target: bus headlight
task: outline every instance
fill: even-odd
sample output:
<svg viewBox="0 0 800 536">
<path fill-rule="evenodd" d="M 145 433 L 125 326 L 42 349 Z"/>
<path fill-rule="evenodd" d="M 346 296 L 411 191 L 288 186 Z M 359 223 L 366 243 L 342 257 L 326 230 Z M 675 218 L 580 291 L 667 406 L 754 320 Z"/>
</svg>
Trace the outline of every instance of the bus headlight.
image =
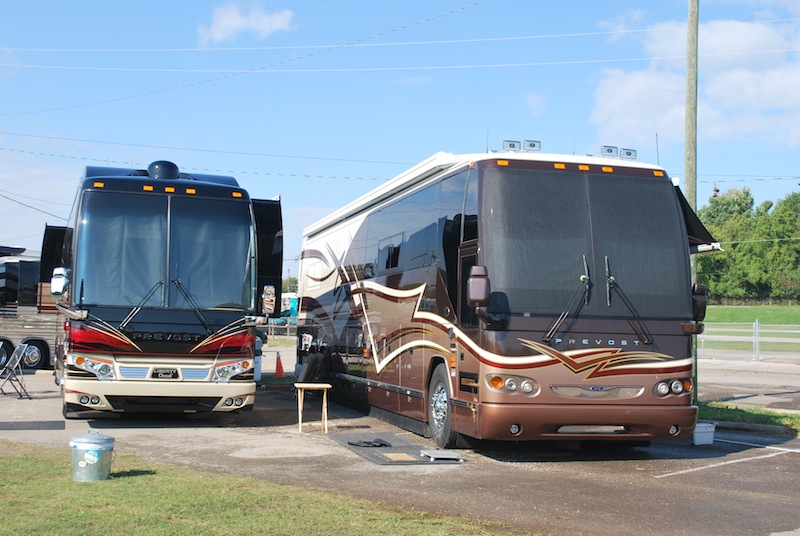
<svg viewBox="0 0 800 536">
<path fill-rule="evenodd" d="M 232 378 L 249 370 L 253 366 L 249 360 L 242 360 L 240 361 L 236 361 L 221 363 L 217 364 L 214 371 L 213 380 L 217 382 L 227 382 Z"/>
<path fill-rule="evenodd" d="M 539 385 L 535 380 L 525 377 L 500 374 L 490 374 L 485 377 L 486 384 L 490 390 L 507 394 L 515 394 L 527 396 L 536 396 L 539 392 Z"/>
<path fill-rule="evenodd" d="M 680 395 L 690 393 L 692 389 L 692 380 L 687 378 L 675 379 L 662 381 L 655 385 L 654 390 L 654 394 L 659 397 L 664 397 L 670 395 Z"/>
<path fill-rule="evenodd" d="M 74 361 L 76 367 L 96 375 L 98 379 L 105 380 L 115 380 L 115 375 L 113 362 L 96 358 L 92 358 L 83 356 L 77 356 Z"/>
</svg>

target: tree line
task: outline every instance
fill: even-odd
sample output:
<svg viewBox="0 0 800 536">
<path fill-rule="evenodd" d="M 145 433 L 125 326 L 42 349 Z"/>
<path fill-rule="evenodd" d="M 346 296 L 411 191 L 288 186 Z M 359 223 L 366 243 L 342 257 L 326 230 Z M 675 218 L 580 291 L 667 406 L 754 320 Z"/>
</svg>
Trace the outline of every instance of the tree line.
<svg viewBox="0 0 800 536">
<path fill-rule="evenodd" d="M 710 199 L 708 204 L 698 210 L 698 215 L 712 235 L 721 244 L 724 251 L 697 255 L 697 281 L 708 286 L 710 299 L 714 302 L 747 301 L 758 302 L 771 300 L 791 302 L 800 298 L 800 193 L 793 193 L 775 203 L 766 201 L 756 206 L 749 188 L 731 189 Z"/>
</svg>

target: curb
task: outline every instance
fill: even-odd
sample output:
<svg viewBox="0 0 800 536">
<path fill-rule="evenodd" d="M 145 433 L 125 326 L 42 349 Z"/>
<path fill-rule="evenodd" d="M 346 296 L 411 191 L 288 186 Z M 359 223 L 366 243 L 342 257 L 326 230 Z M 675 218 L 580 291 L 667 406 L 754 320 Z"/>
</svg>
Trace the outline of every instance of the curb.
<svg viewBox="0 0 800 536">
<path fill-rule="evenodd" d="M 798 432 L 792 428 L 780 425 L 772 425 L 749 423 L 732 422 L 722 421 L 713 421 L 716 425 L 716 430 L 723 430 L 748 433 L 756 433 L 770 436 L 787 437 L 794 438 L 798 436 Z M 713 422 L 711 421 L 702 421 L 705 422 Z"/>
</svg>

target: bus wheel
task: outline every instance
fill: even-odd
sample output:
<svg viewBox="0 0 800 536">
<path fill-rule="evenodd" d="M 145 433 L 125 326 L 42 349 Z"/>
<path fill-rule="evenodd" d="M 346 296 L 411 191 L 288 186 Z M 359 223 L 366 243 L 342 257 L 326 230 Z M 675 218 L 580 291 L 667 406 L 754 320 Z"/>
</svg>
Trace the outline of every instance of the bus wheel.
<svg viewBox="0 0 800 536">
<path fill-rule="evenodd" d="M 12 343 L 6 340 L 3 340 L 0 345 L 0 368 L 4 367 L 14 351 L 14 347 Z"/>
<path fill-rule="evenodd" d="M 23 363 L 25 368 L 30 369 L 34 369 L 43 368 L 46 364 L 47 352 L 44 350 L 43 343 L 36 341 L 30 341 L 23 356 Z"/>
<path fill-rule="evenodd" d="M 447 372 L 447 368 L 444 364 L 440 364 L 434 369 L 428 391 L 428 424 L 430 433 L 438 448 L 450 448 L 455 446 L 457 441 L 457 434 L 452 431 L 452 417 L 450 403 L 450 385 Z"/>
</svg>

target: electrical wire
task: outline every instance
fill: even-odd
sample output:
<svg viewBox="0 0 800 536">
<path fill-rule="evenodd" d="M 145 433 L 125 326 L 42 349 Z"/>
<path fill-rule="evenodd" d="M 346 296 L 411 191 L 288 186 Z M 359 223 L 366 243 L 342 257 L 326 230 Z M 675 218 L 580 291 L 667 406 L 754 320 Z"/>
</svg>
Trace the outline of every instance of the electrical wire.
<svg viewBox="0 0 800 536">
<path fill-rule="evenodd" d="M 230 73 L 221 76 L 165 88 L 158 89 L 124 96 L 84 103 L 44 109 L 23 111 L 0 114 L 0 117 L 10 117 L 74 109 L 141 98 L 218 82 L 285 64 L 294 63 L 341 49 L 346 45 L 362 43 L 370 41 L 424 24 L 462 12 L 488 2 L 490 0 L 479 0 L 470 4 L 436 15 L 401 26 L 388 31 L 378 33 L 338 46 L 322 49 L 302 56 L 292 57 L 261 68 L 244 70 Z"/>
</svg>

